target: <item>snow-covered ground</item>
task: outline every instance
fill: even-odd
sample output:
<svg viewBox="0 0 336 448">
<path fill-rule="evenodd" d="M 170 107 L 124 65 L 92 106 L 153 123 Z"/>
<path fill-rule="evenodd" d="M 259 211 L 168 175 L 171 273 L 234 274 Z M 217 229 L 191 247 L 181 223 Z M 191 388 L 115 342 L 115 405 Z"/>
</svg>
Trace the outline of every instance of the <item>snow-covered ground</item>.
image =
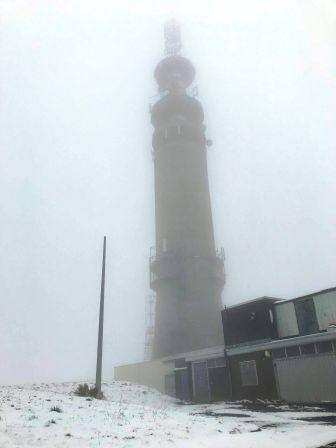
<svg viewBox="0 0 336 448">
<path fill-rule="evenodd" d="M 336 422 L 336 413 L 326 411 L 316 408 L 295 409 L 286 407 L 260 409 L 237 403 L 225 403 L 206 405 L 182 405 L 174 400 L 146 387 L 120 382 L 110 382 L 102 387 L 107 400 L 93 400 L 74 396 L 73 392 L 78 385 L 74 383 L 48 384 L 21 386 L 5 386 L 0 388 L 0 448 L 23 447 L 75 447 L 96 447 L 135 448 L 139 447 L 206 448 L 288 448 L 319 447 L 336 440 L 336 426 L 303 420 L 304 418 L 335 417 Z M 50 409 L 59 408 L 57 412 Z"/>
</svg>

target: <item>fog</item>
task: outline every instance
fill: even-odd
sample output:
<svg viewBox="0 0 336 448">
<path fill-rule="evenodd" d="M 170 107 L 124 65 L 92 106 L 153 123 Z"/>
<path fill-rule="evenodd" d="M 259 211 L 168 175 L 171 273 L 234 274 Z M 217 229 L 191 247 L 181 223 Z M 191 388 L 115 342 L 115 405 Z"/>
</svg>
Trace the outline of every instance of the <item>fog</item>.
<svg viewBox="0 0 336 448">
<path fill-rule="evenodd" d="M 195 64 L 199 98 L 204 107 L 207 135 L 214 143 L 207 153 L 216 243 L 225 248 L 226 284 L 223 293 L 223 304 L 231 304 L 265 295 L 288 298 L 335 286 L 336 246 L 335 170 L 336 114 L 336 6 L 332 0 L 215 0 L 207 2 L 149 0 L 114 2 L 107 0 L 0 0 L 1 39 L 0 48 L 0 138 L 1 156 L 0 181 L 1 215 L 0 250 L 0 383 L 72 380 L 94 378 L 103 234 L 107 236 L 106 294 L 103 368 L 105 380 L 112 377 L 114 365 L 143 359 L 145 298 L 150 293 L 148 266 L 149 247 L 154 244 L 154 193 L 149 104 L 156 93 L 153 71 L 163 54 L 163 23 L 174 16 L 182 25 L 183 53 Z"/>
</svg>

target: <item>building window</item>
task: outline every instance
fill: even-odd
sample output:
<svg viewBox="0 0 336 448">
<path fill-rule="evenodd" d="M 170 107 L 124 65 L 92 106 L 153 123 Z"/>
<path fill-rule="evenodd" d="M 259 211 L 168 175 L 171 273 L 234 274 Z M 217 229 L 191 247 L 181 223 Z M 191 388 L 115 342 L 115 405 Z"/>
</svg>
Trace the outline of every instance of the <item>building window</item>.
<svg viewBox="0 0 336 448">
<path fill-rule="evenodd" d="M 220 358 L 216 358 L 208 359 L 207 362 L 207 367 L 210 368 L 219 367 L 223 367 L 226 365 L 224 357 L 218 357 Z"/>
<path fill-rule="evenodd" d="M 309 298 L 310 299 L 306 299 L 294 302 L 295 309 L 300 335 L 305 335 L 310 334 L 317 333 L 319 330 L 315 308 L 314 304 L 313 299 Z"/>
<path fill-rule="evenodd" d="M 316 343 L 316 347 L 317 353 L 328 353 L 333 352 L 333 348 L 332 343 L 331 341 L 321 341 L 323 342 L 318 342 Z"/>
<path fill-rule="evenodd" d="M 300 350 L 302 355 L 315 354 L 315 345 L 313 344 L 305 344 L 300 346 Z"/>
<path fill-rule="evenodd" d="M 291 347 L 287 347 L 286 350 L 287 357 L 293 357 L 300 356 L 300 351 L 299 346 L 289 346 Z"/>
<path fill-rule="evenodd" d="M 272 351 L 273 359 L 287 358 L 286 357 L 286 353 L 285 348 L 280 348 Z"/>
<path fill-rule="evenodd" d="M 239 363 L 240 365 L 240 372 L 241 376 L 242 386 L 257 386 L 258 384 L 258 377 L 257 372 L 256 361 L 254 360 L 250 360 L 248 361 L 243 361 Z"/>
<path fill-rule="evenodd" d="M 178 358 L 180 359 L 175 359 L 175 368 L 185 368 L 187 367 L 185 358 Z"/>
</svg>

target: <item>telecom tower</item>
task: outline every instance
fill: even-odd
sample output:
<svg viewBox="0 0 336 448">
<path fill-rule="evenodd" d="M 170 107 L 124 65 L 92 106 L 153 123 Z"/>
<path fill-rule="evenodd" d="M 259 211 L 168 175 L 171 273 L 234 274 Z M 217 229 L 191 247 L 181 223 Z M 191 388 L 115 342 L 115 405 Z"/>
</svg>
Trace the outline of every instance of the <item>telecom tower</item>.
<svg viewBox="0 0 336 448">
<path fill-rule="evenodd" d="M 207 168 L 207 144 L 205 133 L 203 109 L 199 101 L 188 93 L 195 76 L 195 70 L 191 62 L 180 55 L 181 48 L 180 27 L 174 20 L 165 25 L 165 57 L 157 66 L 154 73 L 161 97 L 151 109 L 151 122 L 154 127 L 153 142 L 153 151 L 155 182 L 156 247 L 151 249 L 150 262 L 150 284 L 156 295 L 155 327 L 152 359 L 156 359 L 162 357 L 223 344 L 223 334 L 221 320 L 221 293 L 224 283 L 224 272 L 223 251 L 216 251 L 214 237 Z"/>
</svg>

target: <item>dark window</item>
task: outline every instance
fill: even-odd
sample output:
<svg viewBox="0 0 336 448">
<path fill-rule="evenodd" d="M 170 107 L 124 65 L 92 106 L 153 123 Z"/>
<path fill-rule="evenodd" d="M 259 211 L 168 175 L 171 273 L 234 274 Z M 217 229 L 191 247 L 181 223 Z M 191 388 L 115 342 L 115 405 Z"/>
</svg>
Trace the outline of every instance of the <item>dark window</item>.
<svg viewBox="0 0 336 448">
<path fill-rule="evenodd" d="M 262 300 L 260 303 L 251 304 L 243 306 L 239 306 L 230 308 L 226 308 L 223 312 L 223 321 L 225 341 L 227 346 L 259 340 L 271 339 L 274 331 L 274 326 L 271 321 L 269 310 L 270 304 Z"/>
<path fill-rule="evenodd" d="M 290 346 L 292 347 L 287 347 L 286 350 L 287 357 L 291 357 L 300 356 L 300 353 L 299 346 Z"/>
<path fill-rule="evenodd" d="M 185 358 L 181 358 L 179 359 L 175 359 L 175 368 L 181 368 L 186 367 L 186 363 Z"/>
<path fill-rule="evenodd" d="M 321 342 L 317 342 L 316 345 L 317 353 L 328 353 L 333 352 L 333 348 L 332 343 L 331 341 L 323 341 Z"/>
<path fill-rule="evenodd" d="M 256 361 L 255 360 L 251 360 L 249 361 L 244 361 L 240 362 L 240 369 L 242 386 L 257 386 L 258 384 L 258 377 L 257 372 Z"/>
<path fill-rule="evenodd" d="M 306 299 L 294 302 L 297 319 L 300 335 L 303 335 L 316 333 L 319 331 L 317 319 L 313 299 L 309 298 L 310 299 Z"/>
<path fill-rule="evenodd" d="M 315 345 L 313 344 L 304 344 L 306 345 L 301 345 L 300 350 L 302 355 L 314 354 L 315 352 Z"/>
<path fill-rule="evenodd" d="M 273 359 L 285 358 L 286 357 L 286 353 L 285 348 L 280 348 L 272 351 L 273 357 Z"/>
</svg>

